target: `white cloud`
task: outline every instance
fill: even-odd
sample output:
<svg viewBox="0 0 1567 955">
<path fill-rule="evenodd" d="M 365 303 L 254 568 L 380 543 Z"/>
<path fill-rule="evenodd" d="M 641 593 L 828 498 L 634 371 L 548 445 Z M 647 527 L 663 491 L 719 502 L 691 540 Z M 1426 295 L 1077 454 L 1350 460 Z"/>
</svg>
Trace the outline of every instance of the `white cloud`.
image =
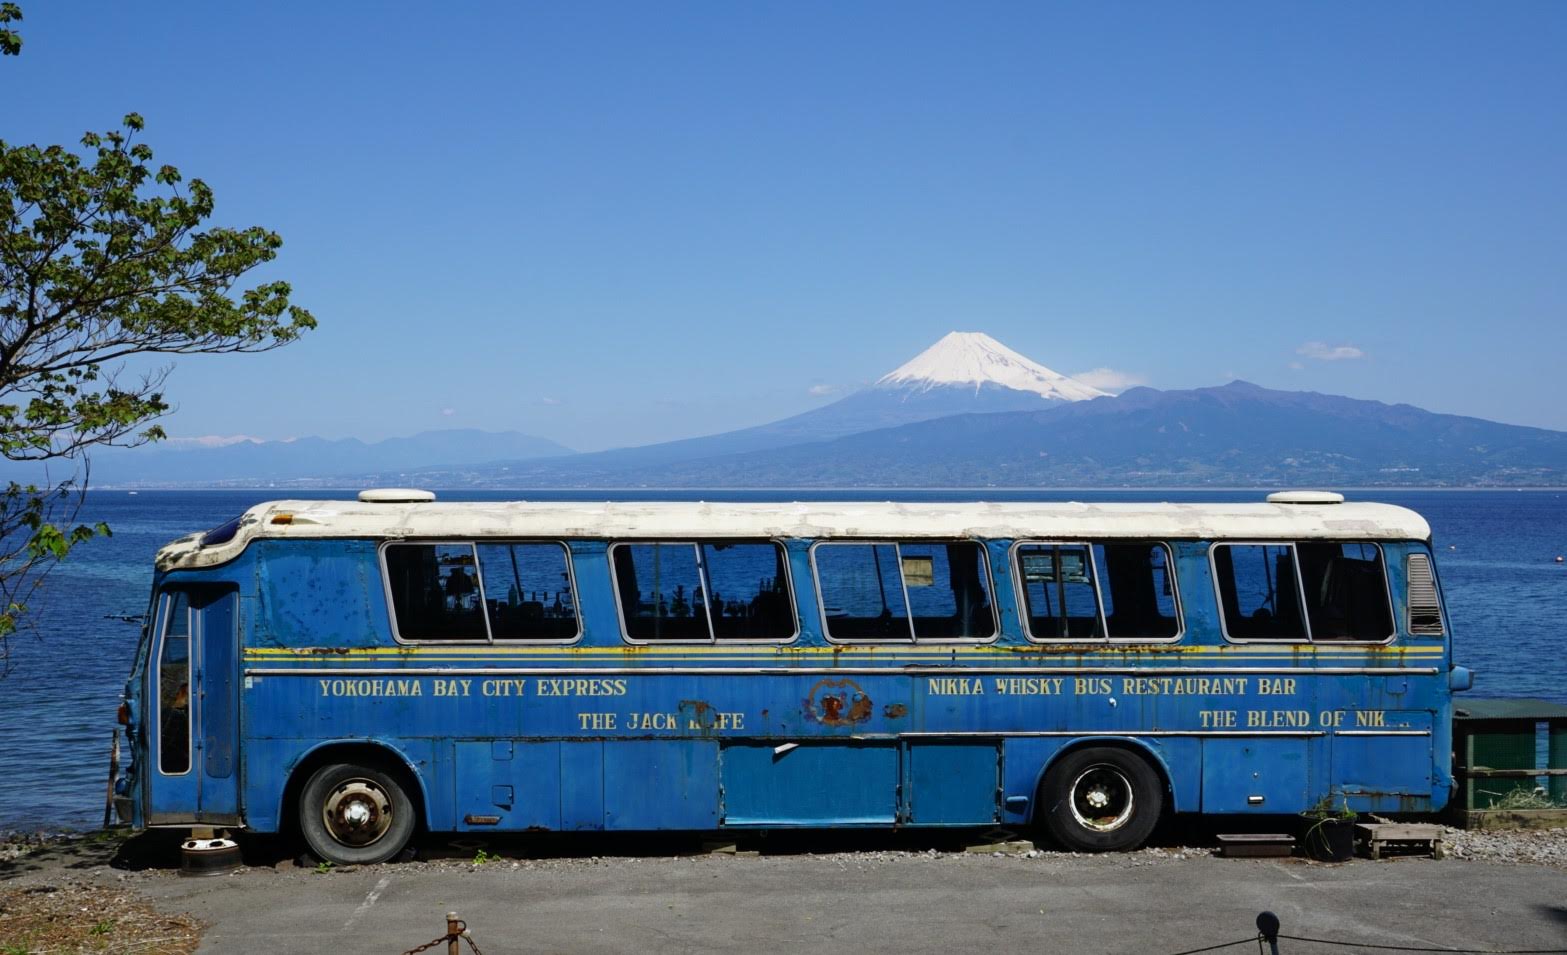
<svg viewBox="0 0 1567 955">
<path fill-rule="evenodd" d="M 1332 345 L 1318 341 L 1310 341 L 1303 344 L 1296 349 L 1296 354 L 1309 358 L 1325 361 L 1351 360 L 1365 358 L 1365 353 L 1359 348 L 1348 344 Z"/>
<path fill-rule="evenodd" d="M 561 404 L 561 399 L 550 397 L 544 397 L 540 399 L 542 404 L 549 406 L 557 406 Z"/>
<path fill-rule="evenodd" d="M 450 417 L 456 415 L 456 409 L 448 407 L 441 410 L 441 416 Z"/>
<path fill-rule="evenodd" d="M 1296 371 L 1303 370 L 1305 366 L 1302 362 L 1296 361 L 1291 361 L 1287 364 L 1289 368 Z"/>
<path fill-rule="evenodd" d="M 1088 371 L 1072 374 L 1070 377 L 1082 383 L 1107 392 L 1117 394 L 1131 388 L 1148 384 L 1146 377 L 1137 373 L 1121 371 L 1105 367 L 1100 367 Z"/>
<path fill-rule="evenodd" d="M 816 384 L 809 387 L 807 391 L 808 395 L 812 397 L 825 397 L 835 394 L 840 390 L 838 386 L 830 384 Z"/>
</svg>

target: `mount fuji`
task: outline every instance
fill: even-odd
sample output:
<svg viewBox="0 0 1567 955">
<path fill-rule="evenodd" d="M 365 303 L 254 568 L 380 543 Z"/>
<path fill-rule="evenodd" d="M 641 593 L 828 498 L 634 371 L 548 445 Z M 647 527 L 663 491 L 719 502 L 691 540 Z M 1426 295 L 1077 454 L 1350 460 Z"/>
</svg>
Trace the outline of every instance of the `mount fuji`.
<svg viewBox="0 0 1567 955">
<path fill-rule="evenodd" d="M 955 415 L 1010 411 L 1039 411 L 1109 395 L 1029 359 L 982 332 L 950 332 L 914 358 L 877 380 L 873 385 L 826 406 L 749 431 L 810 441 Z"/>
<path fill-rule="evenodd" d="M 763 425 L 708 436 L 578 455 L 569 458 L 507 465 L 506 480 L 523 483 L 588 483 L 618 480 L 624 471 L 699 459 L 775 449 L 957 415 L 1020 411 L 1043 411 L 1109 395 L 1029 359 L 982 332 L 952 332 L 870 386 L 823 407 Z M 418 478 L 425 481 L 464 480 L 465 474 L 439 473 Z"/>
<path fill-rule="evenodd" d="M 972 391 L 977 397 L 987 389 L 1034 394 L 1047 401 L 1078 401 L 1107 396 L 1105 392 L 1054 371 L 1027 358 L 984 333 L 955 331 L 949 333 L 925 351 L 876 382 L 875 390 L 901 392 L 906 396 L 953 388 Z M 1024 400 L 1026 407 L 1017 410 L 1038 410 L 1038 403 Z"/>
</svg>

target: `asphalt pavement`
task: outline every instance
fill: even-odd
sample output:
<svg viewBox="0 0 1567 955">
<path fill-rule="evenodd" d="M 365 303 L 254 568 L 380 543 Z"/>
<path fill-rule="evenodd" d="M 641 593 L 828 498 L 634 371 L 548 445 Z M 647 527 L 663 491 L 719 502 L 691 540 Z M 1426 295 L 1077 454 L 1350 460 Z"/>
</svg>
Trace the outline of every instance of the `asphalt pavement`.
<svg viewBox="0 0 1567 955">
<path fill-rule="evenodd" d="M 1284 934 L 1355 943 L 1347 948 L 1283 939 L 1281 953 L 1370 951 L 1357 945 L 1407 946 L 1425 949 L 1567 949 L 1567 871 L 1538 865 L 1410 858 L 1328 865 L 1294 859 L 1229 861 L 1202 850 L 1163 848 L 1116 856 L 971 852 L 946 846 L 913 849 L 815 844 L 807 852 L 775 837 L 760 853 L 664 855 L 658 845 L 616 855 L 614 839 L 590 843 L 591 857 L 499 849 L 499 859 L 465 845 L 444 851 L 448 858 L 343 869 L 298 865 L 287 859 L 212 878 L 183 878 L 174 869 L 104 870 L 101 877 L 121 879 L 168 911 L 187 911 L 210 924 L 201 952 L 399 953 L 443 934 L 445 912 L 458 911 L 484 955 L 511 952 L 947 952 L 1014 951 L 1140 953 L 1162 955 L 1254 937 L 1258 912 L 1276 912 Z M 1254 941 L 1231 951 L 1253 952 Z"/>
</svg>

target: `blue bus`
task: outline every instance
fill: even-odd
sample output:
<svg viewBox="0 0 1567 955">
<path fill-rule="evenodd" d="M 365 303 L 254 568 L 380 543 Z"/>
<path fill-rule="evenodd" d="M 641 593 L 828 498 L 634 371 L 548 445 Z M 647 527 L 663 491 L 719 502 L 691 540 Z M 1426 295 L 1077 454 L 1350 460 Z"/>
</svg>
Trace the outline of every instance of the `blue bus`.
<svg viewBox="0 0 1567 955">
<path fill-rule="evenodd" d="M 1033 826 L 1072 850 L 1134 849 L 1166 813 L 1291 814 L 1317 806 L 1386 812 L 1435 812 L 1450 798 L 1451 692 L 1469 687 L 1468 671 L 1453 665 L 1427 523 L 1413 511 L 1319 492 L 1284 492 L 1252 504 L 446 503 L 423 491 L 380 488 L 350 501 L 275 501 L 159 551 L 148 620 L 121 711 L 132 755 L 116 786 L 130 824 L 297 832 L 322 860 L 357 864 L 393 858 L 417 832 Z"/>
</svg>

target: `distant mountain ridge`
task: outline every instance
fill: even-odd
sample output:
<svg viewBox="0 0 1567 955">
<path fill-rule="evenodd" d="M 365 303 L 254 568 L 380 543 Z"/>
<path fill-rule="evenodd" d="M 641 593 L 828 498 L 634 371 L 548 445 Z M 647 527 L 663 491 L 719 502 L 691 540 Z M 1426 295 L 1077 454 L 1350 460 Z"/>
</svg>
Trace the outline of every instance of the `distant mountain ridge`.
<svg viewBox="0 0 1567 955">
<path fill-rule="evenodd" d="M 1308 392 L 1276 391 L 1241 381 L 1218 387 L 1163 392 L 1141 386 L 1113 396 L 1038 364 L 981 333 L 953 332 L 872 385 L 822 407 L 771 423 L 715 435 L 586 454 L 519 432 L 438 431 L 371 444 L 315 438 L 181 450 L 155 447 L 95 454 L 92 478 L 95 486 L 332 486 L 411 485 L 435 488 L 838 486 L 1453 486 L 1567 485 L 1567 432 L 1515 426 L 1395 404 Z"/>
<path fill-rule="evenodd" d="M 1033 411 L 962 414 L 785 447 L 593 474 L 603 486 L 693 487 L 776 486 L 1260 486 L 1567 485 L 1567 433 L 1430 412 L 1415 407 L 1308 392 L 1277 391 L 1238 381 L 1225 386 L 1176 391 L 1135 388 L 1123 394 Z M 513 465 L 504 477 L 486 469 L 473 469 L 462 483 L 483 486 L 569 484 L 581 473 L 569 460 L 536 463 L 523 474 Z"/>
<path fill-rule="evenodd" d="M 93 454 L 91 477 L 94 487 L 207 484 L 211 485 L 289 482 L 305 478 L 345 475 L 374 476 L 439 465 L 474 465 L 495 461 L 533 459 L 574 454 L 572 450 L 550 440 L 516 432 L 491 432 L 474 429 L 450 429 L 368 443 L 357 439 L 300 438 L 292 441 L 245 441 L 214 447 L 172 448 L 155 445 L 131 449 L 104 449 Z"/>
<path fill-rule="evenodd" d="M 777 482 L 805 486 L 842 483 L 925 486 L 1080 486 L 1102 484 L 1145 486 L 1567 485 L 1567 433 L 1435 413 L 1414 407 L 1307 392 L 1274 391 L 1243 381 L 1224 386 L 1180 391 L 1137 388 L 1120 395 L 1046 411 L 955 416 L 757 454 L 694 462 L 664 471 L 661 478 L 677 487 Z M 626 475 L 642 483 L 653 475 Z"/>
</svg>

